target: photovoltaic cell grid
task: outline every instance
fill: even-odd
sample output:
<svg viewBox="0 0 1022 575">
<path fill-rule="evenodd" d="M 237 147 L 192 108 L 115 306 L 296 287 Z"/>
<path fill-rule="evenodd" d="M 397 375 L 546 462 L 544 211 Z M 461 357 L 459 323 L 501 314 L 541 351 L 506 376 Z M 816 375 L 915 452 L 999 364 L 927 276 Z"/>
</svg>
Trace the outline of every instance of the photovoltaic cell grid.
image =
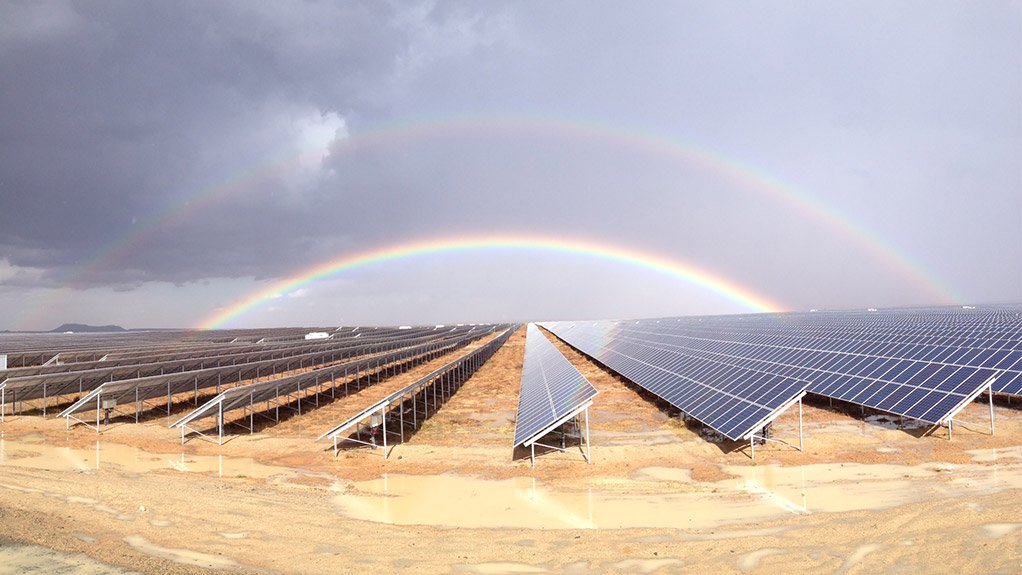
<svg viewBox="0 0 1022 575">
<path fill-rule="evenodd" d="M 541 435 L 562 420 L 575 414 L 599 393 L 585 378 L 545 337 L 534 324 L 528 324 L 525 353 L 514 437 L 514 447 L 530 444 L 539 439 Z"/>
<path fill-rule="evenodd" d="M 302 390 L 320 392 L 319 384 L 328 382 L 331 389 L 335 384 L 335 378 L 340 377 L 344 380 L 360 371 L 375 369 L 413 359 L 427 360 L 451 352 L 493 332 L 498 326 L 484 326 L 477 329 L 473 328 L 454 338 L 445 338 L 412 347 L 406 347 L 398 350 L 279 379 L 240 386 L 224 391 L 172 424 L 172 428 L 182 428 L 182 441 L 188 425 L 196 420 L 248 407 L 255 413 L 257 405 L 261 410 L 263 403 L 284 396 L 288 397 L 293 393 L 300 398 Z"/>
<path fill-rule="evenodd" d="M 880 358 L 913 360 L 955 366 L 995 370 L 993 392 L 1008 395 L 1022 395 L 1022 306 L 999 306 L 991 309 L 965 310 L 954 308 L 891 310 L 880 312 L 839 312 L 698 318 L 677 318 L 651 321 L 672 322 L 684 327 L 686 335 L 819 351 L 863 355 Z M 644 320 L 640 325 L 649 325 L 651 320 Z"/>
<path fill-rule="evenodd" d="M 622 336 L 621 324 L 610 322 L 560 323 L 542 324 L 563 340 L 635 383 L 732 440 L 748 439 L 751 435 L 804 395 L 807 383 L 788 376 L 759 371 L 681 352 L 660 344 L 655 337 L 645 341 Z"/>
<path fill-rule="evenodd" d="M 999 374 L 1010 381 L 1018 381 L 1009 367 L 1016 369 L 1020 326 L 1019 308 L 1004 307 L 984 312 L 962 313 L 959 309 L 895 310 L 884 312 L 842 312 L 672 318 L 623 322 L 606 322 L 559 326 L 559 330 L 603 330 L 605 341 L 613 341 L 613 348 L 625 345 L 650 345 L 659 350 L 661 361 L 676 355 L 713 361 L 809 382 L 809 392 L 937 424 L 945 423 L 994 381 L 994 392 L 1012 391 L 1011 387 L 993 377 Z"/>
<path fill-rule="evenodd" d="M 371 351 L 383 351 L 400 346 L 403 342 L 412 343 L 408 338 L 421 332 L 409 331 L 406 336 L 395 336 L 385 339 L 355 339 L 328 340 L 283 348 L 272 347 L 260 352 L 224 355 L 190 360 L 179 360 L 145 364 L 118 365 L 81 371 L 70 371 L 9 378 L 0 383 L 2 401 L 21 401 L 85 393 L 112 382 L 150 380 L 164 382 L 172 381 L 186 387 L 190 381 L 200 388 L 233 381 L 232 377 L 237 374 L 236 382 L 246 379 L 249 374 L 260 375 L 290 369 L 294 361 L 304 367 L 303 361 L 329 357 L 333 360 Z M 438 336 L 435 330 L 418 336 L 421 342 Z M 127 387 L 133 389 L 133 384 L 128 382 Z"/>
<path fill-rule="evenodd" d="M 115 381 L 102 384 L 83 396 L 60 413 L 60 417 L 67 417 L 72 414 L 92 409 L 97 396 L 114 401 L 118 404 L 136 404 L 141 401 L 170 397 L 176 394 L 213 387 L 268 375 L 271 368 L 277 371 L 294 368 L 286 363 L 301 359 L 302 365 L 315 366 L 365 354 L 396 350 L 424 342 L 421 337 L 402 340 L 396 340 L 385 343 L 375 342 L 368 343 L 362 348 L 358 347 L 324 351 L 285 359 L 271 360 L 164 375 Z M 464 327 L 441 332 L 425 340 L 441 342 L 447 338 L 456 337 L 472 328 Z"/>
</svg>

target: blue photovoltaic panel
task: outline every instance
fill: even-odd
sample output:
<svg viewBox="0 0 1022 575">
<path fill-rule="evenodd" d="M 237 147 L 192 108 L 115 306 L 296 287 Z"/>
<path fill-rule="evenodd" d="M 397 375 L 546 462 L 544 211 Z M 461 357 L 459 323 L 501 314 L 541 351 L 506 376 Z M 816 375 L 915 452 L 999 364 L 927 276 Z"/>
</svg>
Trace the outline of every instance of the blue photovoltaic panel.
<svg viewBox="0 0 1022 575">
<path fill-rule="evenodd" d="M 623 322 L 578 323 L 565 334 L 581 328 L 604 330 L 598 345 L 589 351 L 603 354 L 626 345 L 653 345 L 662 357 L 665 353 L 706 360 L 808 382 L 810 392 L 933 423 L 944 423 L 992 382 L 994 393 L 1019 393 L 1022 382 L 1020 367 L 1022 351 L 1022 306 L 1003 306 L 984 310 L 938 308 L 876 312 L 844 312 L 769 314 L 672 318 Z M 560 323 L 560 331 L 570 326 Z"/>
<path fill-rule="evenodd" d="M 525 354 L 513 446 L 527 445 L 539 439 L 540 434 L 563 419 L 575 413 L 595 396 L 598 392 L 572 364 L 551 344 L 535 325 L 528 324 Z"/>
<path fill-rule="evenodd" d="M 799 398 L 805 391 L 807 383 L 782 373 L 773 373 L 683 352 L 661 344 L 658 337 L 636 338 L 627 336 L 628 326 L 622 322 L 591 322 L 561 323 L 543 324 L 560 338 L 636 384 L 677 407 L 685 413 L 733 440 L 746 439 L 765 424 L 783 408 Z"/>
</svg>

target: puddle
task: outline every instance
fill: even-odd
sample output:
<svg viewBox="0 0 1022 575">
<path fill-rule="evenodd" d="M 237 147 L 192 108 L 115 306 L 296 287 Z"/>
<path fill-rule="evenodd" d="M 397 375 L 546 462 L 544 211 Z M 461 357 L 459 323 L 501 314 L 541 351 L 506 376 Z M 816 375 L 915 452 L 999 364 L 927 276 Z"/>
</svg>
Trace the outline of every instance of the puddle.
<svg viewBox="0 0 1022 575">
<path fill-rule="evenodd" d="M 112 468 L 126 473 L 144 473 L 163 470 L 172 470 L 185 473 L 215 474 L 219 477 L 245 477 L 263 479 L 282 474 L 294 474 L 294 469 L 262 465 L 249 458 L 231 458 L 220 455 L 210 456 L 150 453 L 134 447 L 113 443 L 96 442 L 94 447 L 85 449 L 64 447 L 30 441 L 26 442 L 20 439 L 0 439 L 0 466 L 75 472 L 94 472 Z"/>
<path fill-rule="evenodd" d="M 0 545 L 0 575 L 19 575 L 27 573 L 45 573 L 51 575 L 138 575 L 131 571 L 96 561 L 82 554 L 64 553 L 43 547 L 31 545 Z"/>
<path fill-rule="evenodd" d="M 920 421 L 908 418 L 901 418 L 897 416 L 885 415 L 872 415 L 863 418 L 865 422 L 890 430 L 911 430 L 931 427 L 931 425 Z"/>
<path fill-rule="evenodd" d="M 183 549 L 166 548 L 153 544 L 143 537 L 139 536 L 130 536 L 125 538 L 126 542 L 138 551 L 152 556 L 170 560 L 175 562 L 212 569 L 228 569 L 238 567 L 238 564 L 229 558 Z"/>
<path fill-rule="evenodd" d="M 688 470 L 662 467 L 642 468 L 629 479 L 594 484 L 588 490 L 560 490 L 534 478 L 522 477 L 505 480 L 491 480 L 455 475 L 414 476 L 390 474 L 376 480 L 334 485 L 334 503 L 347 515 L 357 519 L 401 525 L 441 525 L 455 527 L 547 529 L 588 528 L 709 528 L 754 522 L 794 514 L 884 509 L 919 501 L 991 493 L 1022 486 L 1022 465 L 1009 466 L 928 464 L 912 466 L 835 463 L 790 467 L 771 465 L 722 467 L 735 478 L 710 483 L 691 480 Z M 666 492 L 649 493 L 649 481 L 679 482 L 677 486 L 665 485 Z M 749 531 L 743 536 L 755 536 L 761 532 Z"/>
<path fill-rule="evenodd" d="M 553 491 L 534 478 L 522 477 L 506 480 L 489 480 L 453 475 L 415 476 L 389 474 L 378 480 L 353 483 L 348 490 L 334 498 L 334 502 L 347 515 L 358 519 L 402 525 L 443 525 L 457 527 L 547 528 L 551 529 L 659 527 L 678 528 L 706 527 L 744 520 L 756 520 L 776 516 L 777 510 L 767 505 L 751 505 L 746 501 L 735 501 L 731 493 L 618 494 L 595 491 L 573 492 Z"/>
<path fill-rule="evenodd" d="M 248 537 L 248 532 L 239 532 L 235 533 L 225 532 L 221 532 L 217 534 L 227 539 L 234 540 L 244 539 Z"/>
<path fill-rule="evenodd" d="M 906 479 L 933 478 L 936 472 L 924 466 L 914 467 L 890 465 L 835 464 L 818 464 L 806 466 L 786 467 L 775 465 L 737 467 L 733 466 L 725 467 L 723 471 L 737 476 L 736 488 L 757 496 L 763 501 L 789 513 L 834 512 L 887 508 L 923 499 L 927 493 L 918 482 L 908 483 Z"/>
</svg>

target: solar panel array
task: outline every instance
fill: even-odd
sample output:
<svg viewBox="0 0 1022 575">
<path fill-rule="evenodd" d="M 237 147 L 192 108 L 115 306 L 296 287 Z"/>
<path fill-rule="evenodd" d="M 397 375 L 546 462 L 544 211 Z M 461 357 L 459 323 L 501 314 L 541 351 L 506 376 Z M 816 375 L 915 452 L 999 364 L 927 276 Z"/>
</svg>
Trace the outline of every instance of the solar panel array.
<svg viewBox="0 0 1022 575">
<path fill-rule="evenodd" d="M 612 322 L 543 324 L 551 331 L 574 347 L 732 440 L 746 439 L 804 395 L 807 383 L 792 377 L 766 372 L 684 352 L 666 344 L 660 334 L 652 333 L 640 338 L 627 331 L 624 323 Z"/>
<path fill-rule="evenodd" d="M 331 366 L 279 379 L 249 384 L 227 390 L 219 394 L 174 423 L 170 427 L 182 428 L 182 440 L 186 428 L 194 421 L 205 417 L 220 416 L 224 413 L 239 409 L 251 409 L 250 417 L 263 402 L 294 395 L 300 403 L 302 391 L 320 393 L 324 384 L 333 391 L 339 378 L 344 383 L 349 376 L 386 367 L 389 372 L 400 371 L 412 365 L 431 360 L 456 350 L 493 332 L 497 326 L 488 326 L 457 333 L 455 337 L 436 338 L 432 341 L 399 349 L 391 352 Z M 219 421 L 222 432 L 223 421 Z"/>
<path fill-rule="evenodd" d="M 204 346 L 246 342 L 250 343 L 275 338 L 288 338 L 301 339 L 310 331 L 328 331 L 332 328 L 273 328 L 261 329 L 200 331 L 190 330 L 158 330 L 93 333 L 0 333 L 0 354 L 8 355 L 8 367 L 14 368 L 59 363 L 73 363 L 99 360 L 111 354 L 132 351 L 148 353 L 174 349 L 185 351 Z"/>
<path fill-rule="evenodd" d="M 137 414 L 143 401 L 165 397 L 169 406 L 172 396 L 180 393 L 193 392 L 197 395 L 199 390 L 285 372 L 292 369 L 334 363 L 340 360 L 383 351 L 397 350 L 421 343 L 459 337 L 472 328 L 466 327 L 434 331 L 432 335 L 395 339 L 384 342 L 369 341 L 360 345 L 320 351 L 293 357 L 175 373 L 167 375 L 138 378 L 104 383 L 79 399 L 60 413 L 61 418 L 92 409 L 99 399 L 114 401 L 117 405 L 134 404 Z M 409 332 L 409 336 L 416 336 L 415 332 Z"/>
<path fill-rule="evenodd" d="M 427 390 L 432 387 L 434 399 L 434 413 L 440 406 L 436 399 L 437 393 L 449 397 L 496 353 L 519 327 L 518 325 L 493 326 L 491 331 L 503 330 L 501 334 L 478 348 L 422 377 L 408 385 L 374 402 L 343 422 L 323 433 L 318 439 L 328 438 L 333 440 L 335 453 L 337 452 L 339 441 L 346 440 L 343 436 L 378 413 L 384 429 L 388 418 L 396 408 L 400 419 L 398 432 L 404 440 L 405 411 L 404 406 L 407 401 L 412 401 L 412 423 L 416 426 L 418 413 L 416 395 L 423 394 L 423 420 L 430 416 Z M 383 432 L 384 457 L 388 456 L 386 449 L 387 432 Z"/>
<path fill-rule="evenodd" d="M 957 308 L 876 311 L 740 315 L 674 318 L 620 322 L 587 322 L 551 324 L 551 329 L 568 342 L 731 438 L 735 438 L 717 421 L 744 410 L 737 407 L 708 413 L 705 402 L 714 396 L 705 394 L 689 402 L 692 381 L 718 388 L 724 376 L 731 378 L 730 393 L 747 398 L 764 378 L 783 377 L 800 383 L 788 387 L 789 394 L 801 385 L 810 392 L 934 424 L 945 424 L 984 390 L 1017 394 L 1018 372 L 1022 358 L 1022 308 L 1014 305 L 982 310 L 964 310 Z"/>
<path fill-rule="evenodd" d="M 307 366 L 390 349 L 434 338 L 438 333 L 435 328 L 420 328 L 390 334 L 380 337 L 313 340 L 308 342 L 259 345 L 255 351 L 236 353 L 231 345 L 221 348 L 221 355 L 208 356 L 207 351 L 199 352 L 197 357 L 159 361 L 151 363 L 138 363 L 134 360 L 113 360 L 15 369 L 6 372 L 7 378 L 0 383 L 0 414 L 4 411 L 8 402 L 42 399 L 45 414 L 46 399 L 71 394 L 84 394 L 108 383 L 156 378 L 169 385 L 181 382 L 194 382 L 194 387 L 203 388 L 277 373 Z M 142 383 L 153 383 L 156 379 Z"/>
<path fill-rule="evenodd" d="M 588 381 L 546 338 L 534 324 L 528 324 L 524 362 L 514 436 L 514 446 L 529 445 L 550 430 L 576 414 L 599 393 Z"/>
</svg>

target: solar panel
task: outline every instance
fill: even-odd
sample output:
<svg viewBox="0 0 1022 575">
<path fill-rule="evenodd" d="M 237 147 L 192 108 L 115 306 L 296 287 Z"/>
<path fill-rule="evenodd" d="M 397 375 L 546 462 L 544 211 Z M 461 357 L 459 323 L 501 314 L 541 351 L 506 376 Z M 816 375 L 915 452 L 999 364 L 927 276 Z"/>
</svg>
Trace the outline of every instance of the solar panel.
<svg viewBox="0 0 1022 575">
<path fill-rule="evenodd" d="M 655 333 L 644 338 L 631 336 L 624 322 L 587 322 L 569 323 L 542 324 L 569 344 L 731 440 L 749 439 L 758 431 L 805 395 L 807 382 L 782 374 L 758 370 L 688 353 L 664 343 Z"/>
<path fill-rule="evenodd" d="M 1022 306 L 1002 306 L 994 309 L 965 312 L 951 308 L 930 308 L 923 310 L 888 310 L 881 312 L 837 312 L 770 314 L 668 318 L 622 322 L 600 322 L 587 329 L 603 329 L 614 342 L 612 348 L 652 345 L 662 354 L 687 358 L 678 362 L 689 376 L 692 369 L 706 361 L 807 382 L 809 392 L 936 424 L 947 425 L 957 413 L 984 391 L 1011 393 L 1022 381 L 1018 370 L 1022 347 L 1019 343 L 1022 332 Z"/>
<path fill-rule="evenodd" d="M 533 445 L 546 434 L 587 409 L 598 392 L 578 370 L 552 345 L 534 324 L 529 324 L 528 328 L 514 437 L 514 447 Z"/>
</svg>

